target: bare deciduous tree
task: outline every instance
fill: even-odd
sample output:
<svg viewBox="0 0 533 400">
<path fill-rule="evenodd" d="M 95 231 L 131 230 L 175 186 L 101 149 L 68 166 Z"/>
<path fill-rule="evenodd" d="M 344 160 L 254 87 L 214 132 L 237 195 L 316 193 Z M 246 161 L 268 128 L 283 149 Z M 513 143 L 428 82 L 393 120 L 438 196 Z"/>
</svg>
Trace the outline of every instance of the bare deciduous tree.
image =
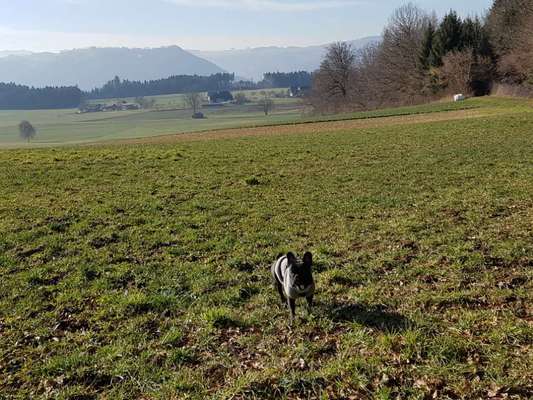
<svg viewBox="0 0 533 400">
<path fill-rule="evenodd" d="M 325 57 L 321 64 L 319 71 L 315 74 L 314 81 L 314 93 L 312 97 L 316 107 L 325 111 L 339 111 L 348 107 L 350 103 L 351 87 L 356 64 L 356 56 L 350 44 L 342 42 L 338 42 L 329 46 Z"/>
<path fill-rule="evenodd" d="M 523 24 L 517 38 L 517 46 L 515 52 L 513 52 L 518 65 L 520 66 L 519 70 L 522 75 L 524 81 L 533 84 L 533 2 L 529 6 L 530 8 L 525 10 L 527 13 L 523 20 Z"/>
<path fill-rule="evenodd" d="M 475 93 L 476 87 L 476 83 L 485 76 L 490 75 L 491 64 L 490 59 L 476 55 L 472 48 L 449 53 L 442 59 L 443 64 L 437 72 L 443 90 L 448 94 L 459 93 L 470 95 Z"/>
<path fill-rule="evenodd" d="M 498 55 L 502 56 L 508 54 L 517 47 L 517 38 L 527 18 L 533 11 L 533 5 L 531 0 L 495 0 L 488 15 L 487 22 L 487 26 L 491 39 L 492 44 Z"/>
<path fill-rule="evenodd" d="M 381 68 L 379 63 L 381 47 L 379 44 L 370 44 L 359 51 L 358 56 L 358 61 L 354 78 L 354 93 L 352 96 L 352 100 L 357 109 L 366 109 L 375 108 L 382 104 L 386 103 L 387 95 L 387 91 L 383 90 L 379 85 L 380 78 L 379 76 Z"/>
<path fill-rule="evenodd" d="M 234 100 L 235 104 L 239 105 L 243 105 L 247 103 L 248 101 L 248 100 L 245 94 L 241 92 L 240 92 L 236 94 L 235 93 Z"/>
<path fill-rule="evenodd" d="M 350 44 L 343 42 L 338 42 L 329 46 L 326 57 L 322 63 L 320 69 L 321 73 L 325 74 L 327 79 L 327 88 L 331 97 L 336 97 L 347 98 L 349 93 L 350 79 L 355 68 L 355 54 Z"/>
<path fill-rule="evenodd" d="M 19 123 L 19 131 L 20 137 L 30 143 L 30 140 L 34 138 L 36 135 L 36 131 L 32 124 L 28 121 L 25 120 Z"/>
<path fill-rule="evenodd" d="M 388 93 L 388 104 L 403 104 L 408 101 L 417 102 L 423 95 L 424 83 L 424 74 L 420 65 L 419 55 L 425 32 L 429 24 L 435 21 L 430 16 L 412 3 L 408 3 L 395 11 L 383 33 L 383 40 L 378 62 L 380 71 L 378 82 L 383 90 Z"/>
<path fill-rule="evenodd" d="M 443 57 L 442 61 L 443 65 L 439 69 L 439 75 L 443 87 L 450 93 L 462 93 L 466 95 L 470 95 L 470 90 L 472 78 L 472 73 L 474 62 L 474 57 L 472 49 L 462 51 L 452 52 Z"/>
<path fill-rule="evenodd" d="M 192 93 L 188 93 L 184 95 L 185 101 L 188 106 L 192 109 L 194 114 L 198 113 L 201 107 L 203 101 L 203 97 L 201 93 L 194 92 Z"/>
<path fill-rule="evenodd" d="M 261 99 L 259 103 L 265 115 L 267 116 L 270 114 L 274 107 L 274 102 L 266 92 L 265 92 L 262 99 Z"/>
<path fill-rule="evenodd" d="M 432 23 L 436 25 L 436 17 L 428 14 L 410 3 L 395 11 L 383 33 L 383 41 L 379 44 L 373 44 L 355 53 L 348 44 L 338 43 L 331 46 L 314 80 L 314 90 L 311 101 L 316 110 L 330 112 L 337 112 L 352 109 L 367 109 L 387 105 L 396 105 L 421 102 L 427 99 L 425 76 L 427 72 L 420 66 L 420 50 L 427 27 Z"/>
<path fill-rule="evenodd" d="M 487 23 L 487 27 L 490 34 L 492 45 L 498 58 L 498 71 L 501 79 L 504 83 L 519 84 L 526 82 L 533 83 L 533 2 L 530 0 L 496 0 L 489 13 Z"/>
</svg>

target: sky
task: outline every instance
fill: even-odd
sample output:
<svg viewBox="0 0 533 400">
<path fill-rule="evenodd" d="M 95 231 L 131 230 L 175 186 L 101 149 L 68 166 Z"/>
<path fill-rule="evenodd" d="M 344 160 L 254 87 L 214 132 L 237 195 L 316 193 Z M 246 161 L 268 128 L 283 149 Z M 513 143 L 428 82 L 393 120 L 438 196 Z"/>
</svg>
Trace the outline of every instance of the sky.
<svg viewBox="0 0 533 400">
<path fill-rule="evenodd" d="M 212 50 L 266 46 L 302 46 L 323 44 L 341 40 L 351 40 L 380 34 L 390 15 L 398 7 L 408 0 L 160 0 L 0 0 L 0 50 L 56 51 L 75 48 L 95 47 L 154 47 L 176 45 L 187 49 Z M 429 11 L 434 10 L 441 16 L 452 8 L 464 16 L 482 14 L 490 7 L 492 0 L 419 0 L 413 3 Z"/>
</svg>

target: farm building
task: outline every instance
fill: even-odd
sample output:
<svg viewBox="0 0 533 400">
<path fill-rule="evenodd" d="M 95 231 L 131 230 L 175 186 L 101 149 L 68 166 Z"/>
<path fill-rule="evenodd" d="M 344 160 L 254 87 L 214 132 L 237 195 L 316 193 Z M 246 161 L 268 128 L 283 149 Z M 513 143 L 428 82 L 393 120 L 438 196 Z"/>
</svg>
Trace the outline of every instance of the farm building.
<svg viewBox="0 0 533 400">
<path fill-rule="evenodd" d="M 219 91 L 209 92 L 207 96 L 208 102 L 212 104 L 217 104 L 230 102 L 234 100 L 234 98 L 231 92 L 226 90 L 224 91 Z"/>
<path fill-rule="evenodd" d="M 311 88 L 306 86 L 291 86 L 288 91 L 289 98 L 290 97 L 303 97 L 309 92 Z"/>
<path fill-rule="evenodd" d="M 85 113 L 106 112 L 119 111 L 136 110 L 140 110 L 140 105 L 135 103 L 120 102 L 122 103 L 104 104 L 89 104 L 85 105 L 79 109 L 79 113 Z"/>
</svg>

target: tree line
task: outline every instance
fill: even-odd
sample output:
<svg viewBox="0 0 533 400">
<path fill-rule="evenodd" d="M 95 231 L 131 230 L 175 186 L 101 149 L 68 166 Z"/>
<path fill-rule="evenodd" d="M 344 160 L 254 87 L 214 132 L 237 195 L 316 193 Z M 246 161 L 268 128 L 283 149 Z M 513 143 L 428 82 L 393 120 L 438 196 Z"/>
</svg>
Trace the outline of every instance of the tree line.
<svg viewBox="0 0 533 400">
<path fill-rule="evenodd" d="M 311 87 L 312 83 L 312 73 L 305 71 L 297 71 L 293 72 L 285 73 L 281 72 L 269 73 L 265 73 L 262 81 L 258 83 L 257 89 L 276 88 L 303 87 Z"/>
<path fill-rule="evenodd" d="M 270 88 L 299 87 L 310 87 L 312 83 L 312 74 L 305 71 L 298 71 L 286 73 L 279 72 L 271 73 L 265 73 L 263 80 L 259 82 L 235 81 L 235 74 L 221 73 L 208 76 L 187 75 L 173 76 L 168 78 L 148 81 L 137 81 L 121 80 L 118 76 L 104 85 L 102 88 L 98 88 L 86 93 L 86 98 L 91 99 L 117 98 L 161 95 L 170 94 L 226 91 L 231 90 L 240 90 L 245 89 L 254 90 Z"/>
<path fill-rule="evenodd" d="M 383 32 L 382 41 L 356 52 L 346 43 L 336 43 L 330 46 L 319 70 L 314 76 L 311 100 L 316 109 L 323 112 L 334 112 L 356 109 L 370 109 L 379 107 L 421 103 L 453 93 L 463 93 L 467 95 L 479 95 L 488 94 L 496 83 L 519 85 L 523 87 L 533 85 L 533 0 L 496 0 L 486 16 L 462 19 L 455 11 L 451 11 L 440 19 L 410 3 L 401 7 L 394 12 Z"/>
<path fill-rule="evenodd" d="M 82 99 L 83 95 L 82 91 L 76 87 L 55 87 L 35 88 L 22 85 L 18 85 L 13 83 L 0 83 L 0 109 L 50 109 L 71 108 L 78 107 Z"/>
<path fill-rule="evenodd" d="M 86 93 L 86 98 L 91 99 L 120 98 L 128 97 L 151 96 L 172 94 L 226 90 L 230 88 L 235 78 L 234 74 L 224 73 L 219 73 L 209 76 L 187 75 L 179 75 L 161 79 L 145 81 L 139 81 L 121 80 L 118 76 L 104 85 L 102 88 L 98 88 Z"/>
<path fill-rule="evenodd" d="M 35 88 L 13 83 L 0 83 L 0 109 L 43 109 L 74 108 L 80 106 L 83 100 L 134 97 L 139 98 L 146 96 L 187 93 L 210 92 L 217 92 L 231 90 L 275 88 L 288 87 L 310 87 L 312 83 L 312 73 L 302 71 L 287 73 L 266 73 L 263 80 L 259 82 L 251 82 L 235 81 L 235 74 L 221 73 L 208 76 L 187 75 L 173 76 L 163 79 L 144 81 L 137 81 L 123 80 L 117 76 L 101 87 L 90 91 L 84 92 L 77 87 L 57 87 Z"/>
</svg>

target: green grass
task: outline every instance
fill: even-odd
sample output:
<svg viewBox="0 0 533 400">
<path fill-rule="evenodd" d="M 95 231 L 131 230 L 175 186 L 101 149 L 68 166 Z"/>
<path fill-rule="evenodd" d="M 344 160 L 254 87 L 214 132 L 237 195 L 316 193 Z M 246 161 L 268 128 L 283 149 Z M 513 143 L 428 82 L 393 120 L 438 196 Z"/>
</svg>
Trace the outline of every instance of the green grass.
<svg viewBox="0 0 533 400">
<path fill-rule="evenodd" d="M 273 114 L 266 117 L 257 104 L 252 104 L 241 106 L 231 105 L 213 108 L 207 108 L 203 110 L 207 118 L 202 120 L 195 120 L 191 118 L 191 111 L 184 109 L 171 110 L 131 111 L 77 114 L 75 110 L 15 111 L 0 111 L 0 148 L 29 146 L 18 137 L 18 125 L 21 120 L 29 120 L 37 130 L 37 135 L 29 147 L 81 144 L 128 138 L 135 138 L 236 127 L 272 123 L 295 121 L 302 118 L 302 108 L 298 101 L 292 101 L 288 103 L 280 98 Z"/>
<path fill-rule="evenodd" d="M 513 100 L 489 99 L 472 101 L 487 112 L 483 117 L 441 122 L 381 126 L 341 132 L 240 138 L 159 145 L 113 145 L 0 151 L 0 317 L 0 398 L 115 399 L 227 399 L 448 398 L 483 399 L 497 396 L 524 400 L 532 395 L 532 306 L 533 236 L 533 114 L 529 103 Z M 314 252 L 317 305 L 309 314 L 300 302 L 297 323 L 289 329 L 287 311 L 278 305 L 277 295 L 270 285 L 269 265 L 278 253 L 290 250 Z"/>
<path fill-rule="evenodd" d="M 280 104 L 293 103 L 295 99 L 287 98 L 288 88 L 276 88 L 278 89 L 251 90 L 233 91 L 232 94 L 243 93 L 249 101 L 256 102 L 264 98 L 265 93 L 271 97 L 276 98 L 276 102 Z M 159 110 L 176 109 L 186 108 L 187 106 L 184 94 L 171 94 L 169 95 L 145 96 L 146 99 L 153 99 L 155 102 L 154 107 Z M 121 101 L 134 102 L 136 97 L 128 97 L 126 98 L 102 99 L 90 100 L 89 103 L 112 104 Z M 204 97 L 207 96 L 207 92 L 203 92 Z"/>
<path fill-rule="evenodd" d="M 461 110 L 480 110 L 485 113 L 523 112 L 524 104 L 511 99 L 473 99 L 459 103 L 442 102 L 423 105 L 365 112 L 361 112 L 329 116 L 310 116 L 305 114 L 303 106 L 299 99 L 275 99 L 276 107 L 272 115 L 265 116 L 258 104 L 254 103 L 241 106 L 232 105 L 203 109 L 208 119 L 200 120 L 192 120 L 190 110 L 182 109 L 163 109 L 181 100 L 181 95 L 157 96 L 159 106 L 164 108 L 159 110 L 77 114 L 75 110 L 0 111 L 0 148 L 22 148 L 94 143 L 120 139 L 136 138 L 220 129 L 268 125 L 293 124 L 326 121 L 379 118 L 390 116 L 403 116 L 438 113 Z M 18 135 L 18 125 L 21 120 L 28 120 L 37 128 L 37 136 L 29 146 Z M 247 92 L 250 98 L 256 92 Z"/>
</svg>

